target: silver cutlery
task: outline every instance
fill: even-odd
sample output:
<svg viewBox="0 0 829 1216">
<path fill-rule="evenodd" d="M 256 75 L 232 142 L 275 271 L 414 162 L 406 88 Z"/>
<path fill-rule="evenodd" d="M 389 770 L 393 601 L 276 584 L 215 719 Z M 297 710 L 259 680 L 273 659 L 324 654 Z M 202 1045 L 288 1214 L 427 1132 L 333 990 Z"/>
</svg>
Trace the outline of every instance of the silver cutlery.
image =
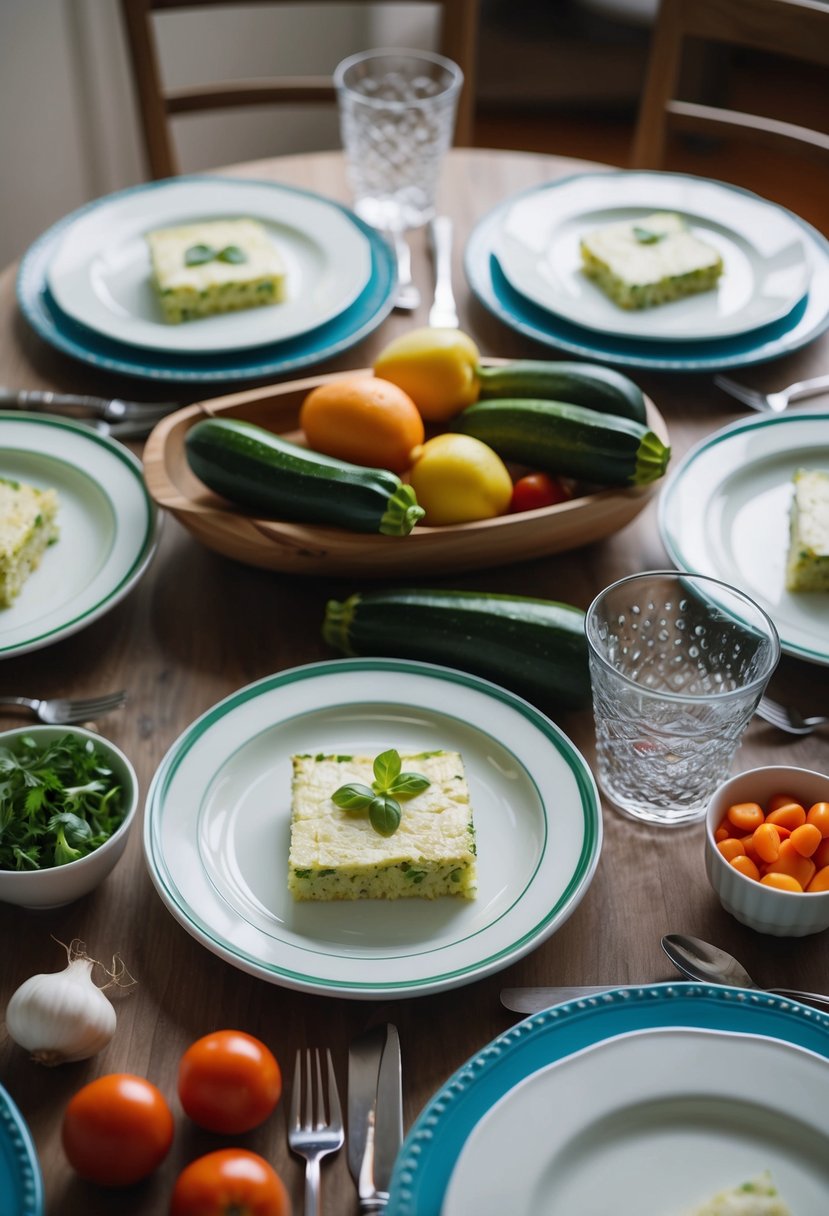
<svg viewBox="0 0 829 1216">
<path fill-rule="evenodd" d="M 778 413 L 784 411 L 792 401 L 829 391 L 829 374 L 794 383 L 781 391 L 764 393 L 740 384 L 724 376 L 714 376 L 714 382 L 719 388 L 751 408 L 763 412 Z"/>
<path fill-rule="evenodd" d="M 18 409 L 34 412 L 63 413 L 81 420 L 87 417 L 97 418 L 109 423 L 132 422 L 153 423 L 181 407 L 174 403 L 150 403 L 129 401 L 117 398 L 111 399 L 90 396 L 35 390 L 14 390 L 0 386 L 0 407 Z"/>
<path fill-rule="evenodd" d="M 821 715 L 815 715 L 806 717 L 792 707 L 783 705 L 763 696 L 755 710 L 755 714 L 772 725 L 785 732 L 799 736 L 811 734 L 820 727 L 829 723 L 829 717 Z"/>
<path fill-rule="evenodd" d="M 680 973 L 693 980 L 705 983 L 712 983 L 763 991 L 829 1006 L 829 996 L 780 987 L 766 987 L 759 985 L 736 959 L 724 950 L 691 936 L 678 934 L 669 934 L 662 937 L 661 942 L 664 952 Z"/>
<path fill-rule="evenodd" d="M 407 241 L 400 230 L 395 229 L 389 234 L 393 244 L 397 261 L 397 286 L 393 305 L 395 309 L 408 312 L 416 310 L 419 306 L 421 298 L 419 290 L 413 281 L 411 269 L 411 252 Z"/>
<path fill-rule="evenodd" d="M 584 999 L 604 993 L 615 987 L 624 985 L 605 984 L 589 986 L 525 987 L 502 989 L 500 996 L 501 1002 L 504 1007 L 513 1011 L 524 1013 L 535 1013 L 557 1004 Z"/>
<path fill-rule="evenodd" d="M 395 1026 L 388 1024 L 372 1028 L 353 1042 L 349 1050 L 348 1093 L 348 1165 L 358 1190 L 360 1212 L 366 1216 L 384 1211 L 388 1203 L 392 1171 L 403 1140 L 402 1077 L 399 1037 Z"/>
<path fill-rule="evenodd" d="M 452 287 L 452 265 L 451 261 L 452 241 L 452 222 L 447 216 L 438 216 L 429 222 L 430 245 L 435 268 L 435 284 L 433 302 L 428 318 L 429 326 L 436 328 L 457 328 L 459 324 L 457 310 Z"/>
<path fill-rule="evenodd" d="M 322 1158 L 339 1150 L 344 1142 L 343 1122 L 330 1050 L 326 1049 L 327 1071 L 327 1085 L 323 1080 L 321 1060 L 319 1049 L 297 1051 L 288 1128 L 288 1141 L 292 1152 L 306 1159 L 305 1216 L 318 1216 L 320 1209 L 320 1162 Z"/>
<path fill-rule="evenodd" d="M 35 699 L 13 696 L 0 696 L 0 706 L 29 709 L 41 722 L 52 725 L 72 724 L 95 718 L 119 708 L 124 704 L 127 695 L 125 689 L 117 692 L 84 699 L 67 699 L 63 698 Z"/>
</svg>

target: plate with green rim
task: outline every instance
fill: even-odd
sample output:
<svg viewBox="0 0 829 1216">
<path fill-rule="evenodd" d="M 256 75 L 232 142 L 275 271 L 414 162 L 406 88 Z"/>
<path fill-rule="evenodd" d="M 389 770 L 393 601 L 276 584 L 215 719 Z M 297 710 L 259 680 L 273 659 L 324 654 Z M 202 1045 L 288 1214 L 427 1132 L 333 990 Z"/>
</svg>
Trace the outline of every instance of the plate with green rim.
<svg viewBox="0 0 829 1216">
<path fill-rule="evenodd" d="M 47 646 L 91 624 L 125 597 L 146 571 L 157 546 L 160 518 L 144 484 L 141 462 L 125 446 L 73 421 L 47 415 L 28 416 L 0 410 L 0 478 L 57 490 L 59 538 L 44 554 L 39 566 L 29 577 L 11 606 L 0 609 L 0 658 L 8 658 Z"/>
<path fill-rule="evenodd" d="M 682 458 L 663 489 L 659 501 L 659 529 L 666 549 L 677 568 L 722 579 L 751 596 L 775 622 L 784 654 L 829 666 L 829 592 L 790 593 L 785 587 L 785 571 L 789 542 L 789 516 L 793 474 L 800 468 L 829 470 L 829 410 L 806 407 L 781 414 L 739 420 L 701 441 Z"/>
<path fill-rule="evenodd" d="M 592 881 L 601 848 L 602 831 L 599 796 L 588 764 L 563 732 L 532 705 L 497 685 L 453 669 L 419 662 L 387 659 L 342 659 L 289 669 L 242 688 L 203 714 L 173 743 L 153 777 L 145 805 L 144 852 L 151 878 L 169 911 L 203 946 L 245 972 L 292 989 L 353 998 L 402 998 L 458 987 L 504 968 L 548 938 L 572 914 Z M 462 753 L 475 819 L 478 862 L 478 896 L 473 901 L 458 898 L 295 902 L 287 890 L 292 754 L 377 754 L 393 747 L 403 754 L 445 749 Z"/>
</svg>

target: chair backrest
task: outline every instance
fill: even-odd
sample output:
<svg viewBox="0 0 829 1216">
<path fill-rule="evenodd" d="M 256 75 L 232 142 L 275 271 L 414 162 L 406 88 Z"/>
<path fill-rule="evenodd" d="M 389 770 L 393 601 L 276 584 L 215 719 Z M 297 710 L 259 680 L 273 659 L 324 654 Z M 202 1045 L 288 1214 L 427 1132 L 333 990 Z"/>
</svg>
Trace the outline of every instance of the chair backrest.
<svg viewBox="0 0 829 1216">
<path fill-rule="evenodd" d="M 173 90 L 166 89 L 162 78 L 154 12 L 180 9 L 231 6 L 231 0 L 120 0 L 137 93 L 143 140 L 149 169 L 154 178 L 171 177 L 180 172 L 169 119 L 180 114 L 249 106 L 289 103 L 300 104 L 334 103 L 336 96 L 331 76 L 301 76 L 231 80 Z M 415 3 L 429 3 L 440 10 L 440 52 L 458 64 L 464 73 L 464 86 L 459 100 L 454 140 L 459 145 L 471 143 L 474 94 L 479 0 L 414 0 Z M 378 0 L 324 0 L 329 4 L 374 2 Z M 292 0 L 253 0 L 257 3 L 288 4 Z M 412 3 L 413 0 L 379 0 L 383 3 Z"/>
<path fill-rule="evenodd" d="M 634 138 L 632 167 L 662 169 L 668 156 L 668 137 L 676 131 L 695 135 L 734 137 L 774 148 L 801 152 L 829 163 L 829 134 L 769 117 L 679 98 L 681 72 L 689 57 L 704 44 L 719 44 L 829 67 L 829 5 L 823 0 L 661 0 L 653 32 L 646 77 Z M 823 104 L 814 106 L 816 115 L 821 109 L 825 117 L 829 80 L 823 92 Z"/>
</svg>

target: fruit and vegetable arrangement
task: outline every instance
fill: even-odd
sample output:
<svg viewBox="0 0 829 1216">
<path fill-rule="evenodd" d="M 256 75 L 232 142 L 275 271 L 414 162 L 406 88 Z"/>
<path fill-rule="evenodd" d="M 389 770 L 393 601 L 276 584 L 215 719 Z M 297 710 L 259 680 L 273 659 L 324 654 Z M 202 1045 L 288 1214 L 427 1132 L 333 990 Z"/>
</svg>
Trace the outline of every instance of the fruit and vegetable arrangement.
<svg viewBox="0 0 829 1216">
<path fill-rule="evenodd" d="M 210 417 L 196 422 L 187 433 L 185 449 L 189 467 L 210 489 L 237 505 L 270 517 L 400 537 L 408 535 L 417 523 L 438 527 L 552 506 L 590 488 L 647 485 L 665 474 L 671 451 L 648 426 L 645 399 L 639 387 L 620 373 L 589 363 L 521 360 L 486 366 L 475 343 L 462 330 L 416 329 L 388 343 L 368 371 L 332 378 L 309 391 L 300 408 L 301 441 L 295 442 L 245 421 Z"/>
<path fill-rule="evenodd" d="M 107 1073 L 81 1086 L 70 1098 L 62 1114 L 61 1141 L 67 1161 L 81 1178 L 105 1188 L 130 1187 L 151 1175 L 168 1156 L 176 1134 L 176 1114 L 160 1088 L 146 1077 L 130 1073 Z M 108 974 L 109 982 L 99 987 L 91 977 L 95 962 L 77 941 L 67 947 L 67 965 L 62 971 L 29 977 L 12 996 L 5 1014 L 9 1035 L 39 1063 L 52 1066 L 90 1058 L 107 1046 L 115 1031 L 117 1017 L 104 989 L 135 983 L 119 959 Z M 177 1098 L 184 1116 L 199 1128 L 231 1138 L 246 1133 L 264 1123 L 275 1111 L 282 1093 L 282 1073 L 277 1059 L 263 1042 L 242 1030 L 225 1029 L 208 1033 L 191 1044 L 180 1057 L 176 1079 Z M 263 1216 L 290 1216 L 291 1206 L 287 1190 L 276 1171 L 260 1155 L 235 1145 L 202 1155 L 187 1164 L 174 1182 L 169 1205 L 170 1216 L 207 1216 L 211 1213 L 256 1212 Z"/>
</svg>

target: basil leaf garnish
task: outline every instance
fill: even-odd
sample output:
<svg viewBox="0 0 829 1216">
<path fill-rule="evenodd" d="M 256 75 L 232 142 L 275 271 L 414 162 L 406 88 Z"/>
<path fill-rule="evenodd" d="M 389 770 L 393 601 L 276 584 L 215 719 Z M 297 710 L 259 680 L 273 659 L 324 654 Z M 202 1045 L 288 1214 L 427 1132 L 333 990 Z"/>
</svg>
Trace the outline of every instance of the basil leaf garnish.
<svg viewBox="0 0 829 1216">
<path fill-rule="evenodd" d="M 633 230 L 633 235 L 638 242 L 644 244 L 652 244 L 664 239 L 666 233 L 662 232 L 656 232 L 642 226 L 634 225 Z"/>
<path fill-rule="evenodd" d="M 429 779 L 422 775 L 414 772 L 402 772 L 390 785 L 388 792 L 398 797 L 411 797 L 425 790 L 431 783 Z"/>
<path fill-rule="evenodd" d="M 374 790 L 357 782 L 339 787 L 332 796 L 332 801 L 340 808 L 351 811 L 362 811 L 367 810 L 375 797 Z"/>
<path fill-rule="evenodd" d="M 398 752 L 394 749 L 390 749 L 377 756 L 373 766 L 375 780 L 374 787 L 378 793 L 382 793 L 388 789 L 400 773 L 401 769 L 401 760 Z"/>
<path fill-rule="evenodd" d="M 236 264 L 246 262 L 248 259 L 247 255 L 238 245 L 229 245 L 224 248 L 216 255 L 219 261 Z"/>
<path fill-rule="evenodd" d="M 397 831 L 401 820 L 401 811 L 398 803 L 388 795 L 379 795 L 373 799 L 369 808 L 369 818 L 374 830 L 384 837 L 389 837 Z"/>
<path fill-rule="evenodd" d="M 190 266 L 203 264 L 212 260 L 217 256 L 217 252 L 213 247 L 203 244 L 195 244 L 187 249 L 184 256 L 185 265 Z"/>
</svg>

